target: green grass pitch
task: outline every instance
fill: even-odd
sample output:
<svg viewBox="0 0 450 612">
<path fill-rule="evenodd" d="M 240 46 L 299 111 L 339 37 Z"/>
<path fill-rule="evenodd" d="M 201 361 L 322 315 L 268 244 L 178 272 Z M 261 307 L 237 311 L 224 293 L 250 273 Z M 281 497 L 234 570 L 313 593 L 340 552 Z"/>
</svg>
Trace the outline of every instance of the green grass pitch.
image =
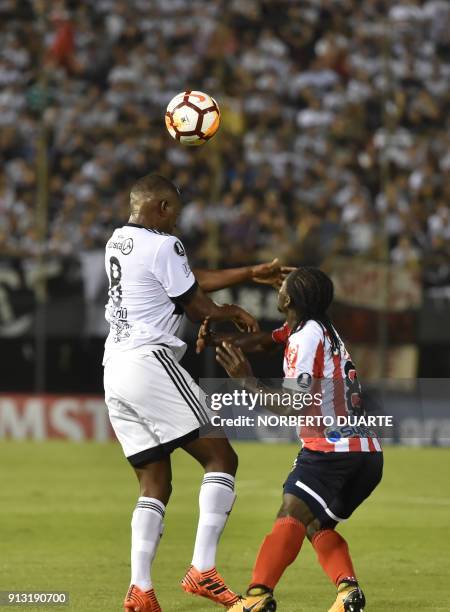
<svg viewBox="0 0 450 612">
<path fill-rule="evenodd" d="M 70 592 L 71 606 L 50 608 L 80 612 L 119 612 L 129 578 L 129 534 L 131 513 L 138 493 L 134 476 L 116 444 L 74 444 L 54 442 L 38 443 L 0 442 L 1 483 L 0 512 L 0 590 L 65 590 Z M 448 484 L 449 450 L 391 448 L 386 451 L 384 480 L 376 492 L 340 530 L 349 542 L 359 577 L 366 593 L 368 612 L 409 611 L 445 612 L 450 610 L 450 582 L 448 576 L 450 521 L 450 490 Z M 242 591 L 246 585 L 259 544 L 271 525 L 280 502 L 281 485 L 296 453 L 295 445 L 236 444 L 240 459 L 237 500 L 220 546 L 218 566 L 232 588 Z M 180 450 L 173 455 L 174 491 L 166 517 L 165 531 L 153 570 L 153 579 L 164 612 L 212 611 L 218 608 L 201 599 L 184 594 L 179 587 L 179 582 L 191 559 L 197 516 L 197 496 L 202 470 Z M 276 592 L 280 612 L 326 612 L 334 598 L 334 589 L 321 572 L 309 543 L 305 542 L 299 557 L 285 574 Z M 49 608 L 27 606 L 27 609 L 42 610 Z"/>
</svg>

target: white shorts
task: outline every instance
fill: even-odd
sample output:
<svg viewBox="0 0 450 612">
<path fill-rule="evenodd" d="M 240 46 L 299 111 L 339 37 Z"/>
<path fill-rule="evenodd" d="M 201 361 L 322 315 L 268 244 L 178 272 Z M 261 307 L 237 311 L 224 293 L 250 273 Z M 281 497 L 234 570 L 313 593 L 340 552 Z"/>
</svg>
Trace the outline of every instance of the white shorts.
<svg viewBox="0 0 450 612">
<path fill-rule="evenodd" d="M 171 349 L 161 346 L 147 345 L 110 355 L 105 365 L 104 376 L 105 398 L 112 426 L 127 458 L 134 467 L 139 467 L 162 458 L 177 448 L 198 437 L 201 428 L 208 425 L 210 421 L 204 393 L 184 368 L 178 364 Z"/>
</svg>

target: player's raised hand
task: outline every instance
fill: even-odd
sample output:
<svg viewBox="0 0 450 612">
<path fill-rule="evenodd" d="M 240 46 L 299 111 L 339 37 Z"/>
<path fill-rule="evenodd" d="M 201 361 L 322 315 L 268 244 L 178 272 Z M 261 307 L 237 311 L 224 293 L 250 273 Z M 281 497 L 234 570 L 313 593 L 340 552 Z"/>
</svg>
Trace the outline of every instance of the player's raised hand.
<svg viewBox="0 0 450 612">
<path fill-rule="evenodd" d="M 198 354 L 202 352 L 208 345 L 211 337 L 211 331 L 209 326 L 210 318 L 206 317 L 203 321 L 199 329 L 198 335 L 196 343 L 196 353 Z"/>
<path fill-rule="evenodd" d="M 244 378 L 253 377 L 251 366 L 241 349 L 228 342 L 223 342 L 222 345 L 216 348 L 216 359 L 219 363 L 226 371 L 231 378 Z"/>
<path fill-rule="evenodd" d="M 271 263 L 265 263 L 253 266 L 252 271 L 252 280 L 257 283 L 271 285 L 276 288 L 280 288 L 283 281 L 289 273 L 296 268 L 285 266 L 281 266 L 277 257 Z"/>
</svg>

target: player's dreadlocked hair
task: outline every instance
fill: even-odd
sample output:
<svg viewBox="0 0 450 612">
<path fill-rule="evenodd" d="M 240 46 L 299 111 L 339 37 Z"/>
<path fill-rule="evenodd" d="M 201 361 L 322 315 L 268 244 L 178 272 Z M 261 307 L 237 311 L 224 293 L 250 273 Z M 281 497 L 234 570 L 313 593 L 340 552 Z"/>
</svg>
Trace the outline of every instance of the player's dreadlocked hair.
<svg viewBox="0 0 450 612">
<path fill-rule="evenodd" d="M 340 343 L 336 332 L 326 312 L 333 299 L 334 291 L 334 287 L 331 279 L 323 272 L 317 268 L 311 267 L 300 267 L 289 274 L 287 278 L 287 292 L 295 307 L 299 311 L 300 319 L 299 323 L 305 323 L 311 319 L 317 321 L 324 329 L 328 333 L 331 344 L 331 352 L 335 353 L 340 351 Z"/>
</svg>

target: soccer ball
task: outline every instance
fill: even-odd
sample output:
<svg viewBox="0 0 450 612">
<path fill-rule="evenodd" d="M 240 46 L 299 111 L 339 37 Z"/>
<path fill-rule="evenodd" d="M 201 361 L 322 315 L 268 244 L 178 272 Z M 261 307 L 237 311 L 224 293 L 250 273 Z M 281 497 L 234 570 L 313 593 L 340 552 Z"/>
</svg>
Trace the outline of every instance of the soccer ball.
<svg viewBox="0 0 450 612">
<path fill-rule="evenodd" d="M 199 91 L 192 91 L 188 90 L 178 94 L 169 102 L 165 116 L 166 126 L 171 136 L 183 144 L 190 146 L 197 146 L 203 144 L 213 137 L 219 128 L 220 120 L 220 111 L 217 102 L 207 94 Z"/>
</svg>

